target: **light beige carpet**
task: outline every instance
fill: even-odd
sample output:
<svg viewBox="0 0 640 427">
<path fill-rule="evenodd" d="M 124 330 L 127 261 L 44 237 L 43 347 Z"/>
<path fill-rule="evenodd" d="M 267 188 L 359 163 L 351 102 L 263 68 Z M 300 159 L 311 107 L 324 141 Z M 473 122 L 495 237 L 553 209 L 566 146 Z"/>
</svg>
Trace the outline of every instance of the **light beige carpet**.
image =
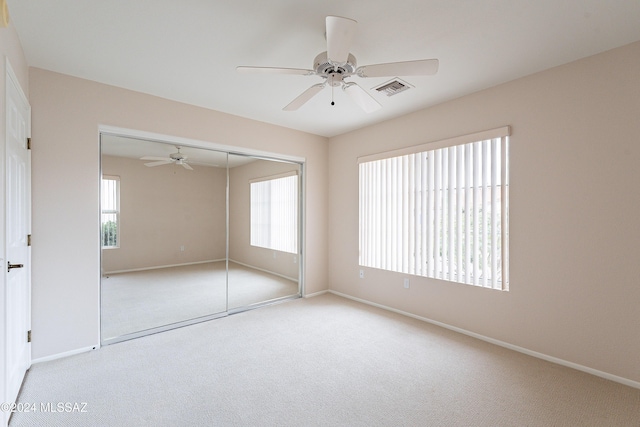
<svg viewBox="0 0 640 427">
<path fill-rule="evenodd" d="M 224 262 L 207 263 L 123 273 L 111 274 L 102 278 L 101 285 L 101 327 L 103 340 L 162 326 L 223 312 L 227 311 L 227 276 Z M 229 262 L 229 296 L 228 301 L 230 309 L 247 306 L 276 298 L 298 294 L 298 283 L 281 277 L 235 263 Z"/>
<path fill-rule="evenodd" d="M 42 402 L 86 403 L 85 413 L 15 413 L 10 426 L 610 426 L 638 426 L 640 421 L 640 390 L 530 357 L 403 316 L 327 294 L 308 299 L 299 299 L 109 346 L 99 350 L 33 366 L 27 376 L 18 402 L 38 405 Z"/>
</svg>

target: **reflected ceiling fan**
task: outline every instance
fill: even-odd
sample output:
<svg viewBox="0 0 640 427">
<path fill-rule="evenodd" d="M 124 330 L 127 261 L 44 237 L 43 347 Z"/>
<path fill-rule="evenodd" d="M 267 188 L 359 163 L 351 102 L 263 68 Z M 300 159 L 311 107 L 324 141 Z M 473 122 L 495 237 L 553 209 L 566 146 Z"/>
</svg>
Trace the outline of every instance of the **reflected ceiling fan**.
<svg viewBox="0 0 640 427">
<path fill-rule="evenodd" d="M 141 158 L 140 160 L 148 160 L 152 161 L 144 164 L 144 165 L 149 167 L 153 167 L 158 166 L 175 163 L 177 165 L 182 165 L 185 169 L 192 170 L 194 169 L 187 163 L 187 156 L 180 152 L 181 147 L 177 146 L 176 145 L 177 153 L 173 153 L 168 156 L 170 157 L 164 157 L 146 156 Z"/>
<path fill-rule="evenodd" d="M 341 86 L 345 93 L 360 107 L 368 113 L 378 110 L 382 107 L 371 95 L 355 82 L 349 82 L 344 79 L 354 76 L 364 77 L 425 76 L 432 75 L 437 72 L 439 63 L 437 59 L 430 59 L 369 65 L 357 67 L 356 59 L 349 51 L 356 32 L 357 22 L 348 18 L 333 16 L 326 16 L 326 29 L 327 51 L 317 55 L 314 61 L 313 69 L 301 69 L 268 67 L 238 66 L 236 71 L 246 73 L 309 75 L 314 75 L 322 78 L 323 82 L 312 86 L 282 109 L 286 111 L 293 111 L 298 109 L 322 90 L 325 86 L 336 87 Z"/>
</svg>

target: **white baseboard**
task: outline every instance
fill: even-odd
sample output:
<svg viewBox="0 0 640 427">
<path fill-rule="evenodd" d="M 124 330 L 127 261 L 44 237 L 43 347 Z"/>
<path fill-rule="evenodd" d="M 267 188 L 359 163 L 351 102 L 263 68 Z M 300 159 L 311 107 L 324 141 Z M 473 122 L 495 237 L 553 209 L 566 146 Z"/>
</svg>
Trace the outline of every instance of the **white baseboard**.
<svg viewBox="0 0 640 427">
<path fill-rule="evenodd" d="M 143 271 L 166 268 L 192 265 L 210 263 L 215 262 L 224 261 L 224 259 L 219 259 L 217 260 L 209 260 L 192 262 L 176 264 L 156 266 L 139 268 L 119 270 L 110 271 L 102 272 L 103 276 L 105 275 L 130 272 Z"/>
<path fill-rule="evenodd" d="M 628 379 L 562 359 L 541 353 L 518 346 L 482 335 L 460 328 L 407 312 L 335 291 L 330 290 L 327 292 L 355 301 L 410 317 L 419 320 L 450 330 L 496 345 L 550 362 L 577 370 L 638 389 L 640 389 L 640 382 Z"/>
<path fill-rule="evenodd" d="M 309 298 L 319 296 L 327 293 L 331 291 L 327 290 L 322 290 L 324 291 L 314 292 L 316 293 L 307 294 L 303 295 L 303 298 Z"/>
<path fill-rule="evenodd" d="M 94 346 L 86 347 L 65 352 L 34 359 L 33 358 L 31 364 L 35 364 L 55 360 L 87 352 L 101 348 L 100 347 L 99 343 Z"/>
</svg>

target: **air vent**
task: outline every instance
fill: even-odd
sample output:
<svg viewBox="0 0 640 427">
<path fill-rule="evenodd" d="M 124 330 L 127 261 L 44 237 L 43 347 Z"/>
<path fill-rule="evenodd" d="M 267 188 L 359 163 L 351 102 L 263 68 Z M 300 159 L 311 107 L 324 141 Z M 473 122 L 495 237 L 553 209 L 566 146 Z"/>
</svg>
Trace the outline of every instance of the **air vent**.
<svg viewBox="0 0 640 427">
<path fill-rule="evenodd" d="M 392 96 L 409 89 L 414 87 L 407 83 L 403 81 L 398 78 L 396 78 L 379 86 L 374 88 L 378 92 L 386 94 L 388 96 Z"/>
</svg>

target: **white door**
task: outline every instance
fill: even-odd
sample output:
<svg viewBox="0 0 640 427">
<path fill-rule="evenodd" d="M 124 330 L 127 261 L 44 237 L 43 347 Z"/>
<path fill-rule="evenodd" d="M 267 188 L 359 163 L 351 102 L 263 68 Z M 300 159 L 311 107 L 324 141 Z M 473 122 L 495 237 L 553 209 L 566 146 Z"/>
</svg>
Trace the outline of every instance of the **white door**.
<svg viewBox="0 0 640 427">
<path fill-rule="evenodd" d="M 31 321 L 31 256 L 28 237 L 31 232 L 31 162 L 30 151 L 27 146 L 27 139 L 30 129 L 30 107 L 7 62 L 6 89 L 6 158 L 5 179 L 6 260 L 2 267 L 5 280 L 6 344 L 5 348 L 6 374 L 5 402 L 14 402 L 16 398 L 26 371 L 31 366 L 31 345 L 28 340 Z"/>
</svg>

